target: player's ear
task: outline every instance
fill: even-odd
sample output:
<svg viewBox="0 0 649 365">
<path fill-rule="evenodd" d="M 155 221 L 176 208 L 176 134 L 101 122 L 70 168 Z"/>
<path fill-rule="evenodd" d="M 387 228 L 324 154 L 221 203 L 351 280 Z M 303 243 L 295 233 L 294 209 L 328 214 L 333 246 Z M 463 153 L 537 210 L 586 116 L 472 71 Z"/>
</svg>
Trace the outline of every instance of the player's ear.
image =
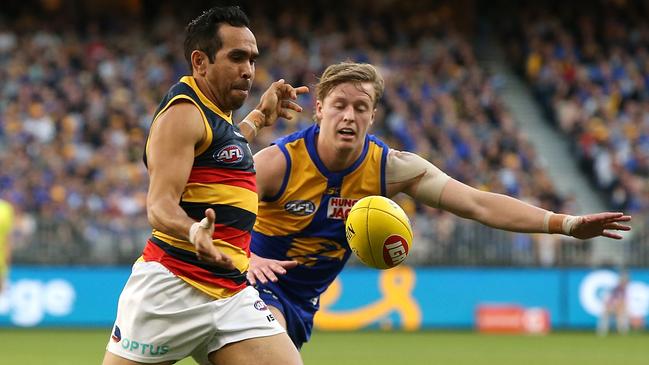
<svg viewBox="0 0 649 365">
<path fill-rule="evenodd" d="M 374 109 L 373 109 L 370 120 L 370 127 L 374 123 L 377 110 L 376 108 Z"/>
<path fill-rule="evenodd" d="M 193 50 L 191 56 L 192 70 L 201 76 L 204 76 L 206 72 L 207 66 L 209 62 L 207 55 L 203 52 L 199 50 Z"/>
<path fill-rule="evenodd" d="M 316 122 L 319 124 L 322 119 L 322 110 L 323 104 L 320 100 L 316 100 L 315 117 Z"/>
</svg>

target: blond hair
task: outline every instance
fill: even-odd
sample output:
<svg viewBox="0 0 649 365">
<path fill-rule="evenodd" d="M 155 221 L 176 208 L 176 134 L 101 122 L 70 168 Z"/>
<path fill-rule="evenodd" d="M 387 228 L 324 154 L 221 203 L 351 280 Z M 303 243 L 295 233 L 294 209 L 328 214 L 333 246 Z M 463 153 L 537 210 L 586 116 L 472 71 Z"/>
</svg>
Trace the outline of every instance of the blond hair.
<svg viewBox="0 0 649 365">
<path fill-rule="evenodd" d="M 382 95 L 384 90 L 384 82 L 383 78 L 378 71 L 373 65 L 365 63 L 356 63 L 347 61 L 328 66 L 323 73 L 316 86 L 316 96 L 318 101 L 323 102 L 325 97 L 337 86 L 343 83 L 352 82 L 350 83 L 359 84 L 368 82 L 373 84 L 374 93 L 373 98 L 373 106 L 375 107 Z"/>
</svg>

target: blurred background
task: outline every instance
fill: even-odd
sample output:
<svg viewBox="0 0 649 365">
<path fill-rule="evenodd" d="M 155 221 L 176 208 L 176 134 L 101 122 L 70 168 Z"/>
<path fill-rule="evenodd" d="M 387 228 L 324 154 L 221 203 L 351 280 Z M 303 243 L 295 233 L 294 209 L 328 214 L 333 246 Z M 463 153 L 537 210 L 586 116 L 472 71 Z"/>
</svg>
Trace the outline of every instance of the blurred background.
<svg viewBox="0 0 649 365">
<path fill-rule="evenodd" d="M 633 215 L 633 230 L 620 241 L 601 239 L 582 241 L 555 235 L 528 235 L 498 231 L 415 203 L 403 195 L 395 198 L 414 222 L 415 241 L 405 266 L 384 272 L 368 269 L 354 259 L 324 297 L 316 326 L 321 331 L 363 330 L 357 336 L 391 334 L 390 341 L 403 341 L 403 347 L 417 343 L 447 343 L 436 352 L 425 355 L 420 362 L 464 363 L 457 353 L 465 346 L 494 348 L 489 341 L 517 341 L 517 334 L 540 334 L 547 341 L 565 342 L 565 332 L 588 331 L 584 338 L 596 341 L 595 330 L 603 337 L 603 316 L 610 311 L 610 333 L 629 333 L 625 341 L 612 342 L 610 356 L 593 351 L 583 357 L 567 357 L 566 363 L 642 363 L 649 355 L 645 331 L 649 305 L 649 127 L 649 2 L 628 0 L 562 1 L 438 1 L 380 0 L 250 1 L 228 2 L 127 0 L 25 0 L 0 3 L 0 198 L 13 206 L 13 224 L 6 243 L 11 247 L 11 269 L 0 300 L 0 337 L 34 341 L 30 336 L 60 337 L 59 328 L 92 329 L 98 341 L 85 347 L 91 362 L 99 363 L 113 321 L 119 293 L 150 232 L 144 208 L 148 178 L 141 157 L 151 117 L 168 88 L 188 72 L 183 56 L 184 26 L 207 7 L 238 4 L 247 12 L 260 50 L 253 92 L 247 102 L 234 116 L 238 120 L 248 113 L 271 82 L 282 77 L 294 85 L 313 86 L 327 65 L 345 60 L 373 63 L 385 77 L 386 87 L 372 131 L 394 148 L 419 153 L 454 178 L 476 187 L 513 196 L 556 212 L 580 214 L 611 210 Z M 305 111 L 262 131 L 252 150 L 257 151 L 281 136 L 312 124 L 314 93 L 299 98 Z M 307 363 L 317 363 L 332 355 L 316 349 L 361 343 L 361 336 L 349 340 L 350 333 L 318 332 L 303 351 Z M 610 294 L 626 274 L 624 310 L 628 323 L 620 328 L 609 305 Z M 339 363 L 364 363 L 352 358 L 357 352 L 370 357 L 377 339 L 349 351 Z M 566 348 L 555 358 L 541 350 L 535 358 L 560 364 L 571 350 Z M 19 364 L 38 355 L 7 346 Z M 444 358 L 443 347 L 453 349 L 453 340 L 441 336 L 451 330 L 460 350 Z M 507 333 L 507 337 L 474 337 L 476 333 Z M 526 343 L 505 343 L 504 348 L 519 348 Z M 532 342 L 525 359 L 538 347 Z"/>
</svg>

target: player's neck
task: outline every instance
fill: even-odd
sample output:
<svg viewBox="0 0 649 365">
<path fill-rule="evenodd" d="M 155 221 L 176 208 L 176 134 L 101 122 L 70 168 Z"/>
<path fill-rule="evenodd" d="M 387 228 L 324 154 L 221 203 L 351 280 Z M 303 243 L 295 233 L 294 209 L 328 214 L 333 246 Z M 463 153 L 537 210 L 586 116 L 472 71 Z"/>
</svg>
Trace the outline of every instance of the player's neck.
<svg viewBox="0 0 649 365">
<path fill-rule="evenodd" d="M 224 113 L 228 114 L 232 111 L 224 107 L 223 103 L 219 99 L 216 93 L 214 92 L 205 78 L 195 76 L 195 75 L 193 76 L 197 86 L 202 94 L 214 104 L 218 109 Z"/>
<path fill-rule="evenodd" d="M 322 162 L 329 171 L 334 172 L 342 171 L 348 168 L 359 158 L 362 151 L 362 147 L 356 151 L 352 151 L 345 149 L 339 149 L 332 143 L 318 143 L 318 138 L 316 138 L 316 150 Z"/>
</svg>

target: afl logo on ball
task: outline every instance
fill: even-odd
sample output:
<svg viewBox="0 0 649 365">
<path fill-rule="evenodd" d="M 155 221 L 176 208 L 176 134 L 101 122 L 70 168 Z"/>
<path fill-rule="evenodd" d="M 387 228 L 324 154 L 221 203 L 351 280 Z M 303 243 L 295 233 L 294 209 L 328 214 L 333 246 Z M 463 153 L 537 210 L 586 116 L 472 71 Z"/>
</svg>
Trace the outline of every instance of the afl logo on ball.
<svg viewBox="0 0 649 365">
<path fill-rule="evenodd" d="M 243 150 L 240 146 L 236 145 L 228 145 L 220 150 L 214 154 L 214 158 L 219 162 L 230 164 L 237 163 L 243 160 L 244 156 Z"/>
<path fill-rule="evenodd" d="M 398 235 L 391 235 L 384 241 L 383 248 L 383 256 L 385 263 L 391 266 L 395 266 L 399 264 L 404 261 L 408 253 L 408 245 L 406 240 L 402 237 Z"/>
<path fill-rule="evenodd" d="M 255 310 L 256 309 L 262 311 L 268 310 L 267 309 L 266 303 L 261 300 L 259 300 L 254 303 Z"/>
</svg>

